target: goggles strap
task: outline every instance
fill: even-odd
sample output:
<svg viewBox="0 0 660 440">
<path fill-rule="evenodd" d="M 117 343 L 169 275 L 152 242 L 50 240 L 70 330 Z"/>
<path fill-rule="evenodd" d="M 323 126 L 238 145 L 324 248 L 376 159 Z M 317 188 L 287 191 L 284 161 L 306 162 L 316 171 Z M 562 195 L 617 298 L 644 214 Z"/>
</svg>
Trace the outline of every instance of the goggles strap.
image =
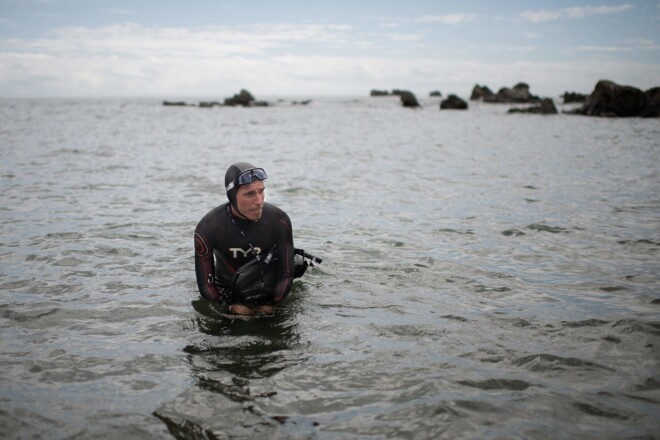
<svg viewBox="0 0 660 440">
<path fill-rule="evenodd" d="M 240 173 L 233 181 L 229 183 L 226 188 L 226 192 L 228 192 L 237 186 L 248 184 L 253 182 L 255 178 L 261 181 L 266 180 L 267 176 L 265 172 L 262 168 L 254 168 L 252 169 L 246 170 Z M 249 176 L 249 180 L 242 178 L 245 176 Z"/>
</svg>

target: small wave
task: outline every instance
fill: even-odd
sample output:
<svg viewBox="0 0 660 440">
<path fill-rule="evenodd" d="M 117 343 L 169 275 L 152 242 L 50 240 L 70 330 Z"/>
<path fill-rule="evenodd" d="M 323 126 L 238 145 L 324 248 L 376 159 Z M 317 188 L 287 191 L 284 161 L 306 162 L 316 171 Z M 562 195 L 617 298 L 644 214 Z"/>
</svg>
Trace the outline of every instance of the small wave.
<svg viewBox="0 0 660 440">
<path fill-rule="evenodd" d="M 170 433 L 176 438 L 185 438 L 206 439 L 217 438 L 212 431 L 192 421 L 183 419 L 179 421 L 161 414 L 156 411 L 152 414 L 164 423 Z"/>
<path fill-rule="evenodd" d="M 532 325 L 531 323 L 524 319 L 520 318 L 516 318 L 512 320 L 511 321 L 511 325 L 514 327 L 522 328 L 531 327 Z"/>
<path fill-rule="evenodd" d="M 570 230 L 562 227 L 555 226 L 551 226 L 540 223 L 534 223 L 527 226 L 525 228 L 539 232 L 560 233 L 570 233 Z"/>
<path fill-rule="evenodd" d="M 438 230 L 437 231 L 437 232 L 442 233 L 453 233 L 463 235 L 474 235 L 474 232 L 471 230 L 460 230 L 449 228 L 442 228 Z"/>
<path fill-rule="evenodd" d="M 55 233 L 50 233 L 46 234 L 46 238 L 49 239 L 56 239 L 75 240 L 84 238 L 84 234 L 77 232 L 59 232 Z"/>
<path fill-rule="evenodd" d="M 636 390 L 639 391 L 651 391 L 660 390 L 660 382 L 653 377 L 650 377 L 646 379 L 644 383 L 636 386 Z"/>
<path fill-rule="evenodd" d="M 458 381 L 459 384 L 485 390 L 503 390 L 522 391 L 534 385 L 524 381 L 516 379 L 488 379 L 483 381 Z"/>
<path fill-rule="evenodd" d="M 99 190 L 106 191 L 111 190 L 117 188 L 126 188 L 133 189 L 133 185 L 129 184 L 120 184 L 98 183 L 88 184 L 74 186 L 71 188 L 75 190 L 86 191 L 94 191 Z"/>
<path fill-rule="evenodd" d="M 77 148 L 61 148 L 59 149 L 50 151 L 49 153 L 44 154 L 44 157 L 52 157 L 60 155 L 80 155 L 85 154 L 87 153 Z"/>
<path fill-rule="evenodd" d="M 498 351 L 491 349 L 480 349 L 475 352 L 465 353 L 467 354 L 460 355 L 460 357 L 477 360 L 477 361 L 485 363 L 496 364 L 505 360 L 506 358 Z"/>
<path fill-rule="evenodd" d="M 610 368 L 593 362 L 575 358 L 567 358 L 549 354 L 536 354 L 514 359 L 513 364 L 517 366 L 525 367 L 534 372 L 540 372 L 563 371 L 576 368 L 587 370 L 591 370 L 600 369 L 610 371 L 615 371 Z"/>
<path fill-rule="evenodd" d="M 10 281 L 0 284 L 0 291 L 5 290 L 11 291 L 13 290 L 17 290 L 28 286 L 31 284 L 31 280 L 17 280 L 15 281 Z"/>
<path fill-rule="evenodd" d="M 608 408 L 607 410 L 594 406 L 590 404 L 578 402 L 572 405 L 582 412 L 588 415 L 612 419 L 627 420 L 629 417 L 613 409 Z"/>
<path fill-rule="evenodd" d="M 290 187 L 282 189 L 281 192 L 287 194 L 292 194 L 305 193 L 307 190 L 307 188 L 300 186 L 292 186 L 294 187 Z"/>
<path fill-rule="evenodd" d="M 626 206 L 616 207 L 612 210 L 616 213 L 636 213 L 643 212 L 649 210 L 654 210 L 658 207 L 654 204 L 650 203 L 648 204 L 641 204 L 633 205 L 633 204 Z"/>
<path fill-rule="evenodd" d="M 5 307 L 0 308 L 0 317 L 14 321 L 20 323 L 28 323 L 32 324 L 36 320 L 52 315 L 61 311 L 61 309 L 57 308 L 49 308 L 44 310 L 24 311 L 19 312 L 12 310 L 5 306 Z"/>
<path fill-rule="evenodd" d="M 616 242 L 622 245 L 629 246 L 635 248 L 644 249 L 652 251 L 656 251 L 659 246 L 660 248 L 660 242 L 654 240 L 646 239 L 640 239 L 636 240 L 620 240 Z"/>
<path fill-rule="evenodd" d="M 600 320 L 596 319 L 590 319 L 588 320 L 577 321 L 573 322 L 563 321 L 562 324 L 565 327 L 597 327 L 609 324 L 609 321 Z"/>
<path fill-rule="evenodd" d="M 85 261 L 79 259 L 74 257 L 66 257 L 61 259 L 60 259 L 53 262 L 54 267 L 55 266 L 68 267 L 76 267 L 81 265 L 85 263 Z"/>
<path fill-rule="evenodd" d="M 511 289 L 507 287 L 492 287 L 480 285 L 481 286 L 477 286 L 477 290 L 476 291 L 477 293 L 496 292 L 506 292 L 511 291 Z"/>
<path fill-rule="evenodd" d="M 600 290 L 606 292 L 615 292 L 626 291 L 631 290 L 627 288 L 622 286 L 604 286 L 606 287 L 601 287 Z"/>
<path fill-rule="evenodd" d="M 462 322 L 466 322 L 470 321 L 466 318 L 460 316 L 450 315 L 444 315 L 446 316 L 442 316 L 442 318 L 459 321 Z"/>
<path fill-rule="evenodd" d="M 235 402 L 239 403 L 253 401 L 256 396 L 252 396 L 246 382 L 236 378 L 229 384 L 224 383 L 221 381 L 212 379 L 201 375 L 198 379 L 198 386 L 203 390 L 209 391 L 213 393 L 217 393 L 222 395 Z"/>
<path fill-rule="evenodd" d="M 478 412 L 497 412 L 499 408 L 489 403 L 480 401 L 462 400 L 458 400 L 453 403 L 457 406 L 466 409 Z"/>
<path fill-rule="evenodd" d="M 617 344 L 622 342 L 622 340 L 613 336 L 608 336 L 610 335 L 603 337 L 602 339 L 608 342 L 614 343 Z"/>
<path fill-rule="evenodd" d="M 383 327 L 384 326 L 374 326 L 383 334 L 388 334 L 407 339 L 430 338 L 436 338 L 440 336 L 440 333 L 444 333 L 444 331 L 426 327 L 427 326 L 413 325 L 395 325 Z"/>
<path fill-rule="evenodd" d="M 629 334 L 638 332 L 645 333 L 656 336 L 660 336 L 660 322 L 642 322 L 634 320 L 627 319 L 618 321 L 611 326 L 614 328 L 616 328 L 623 333 Z"/>
</svg>

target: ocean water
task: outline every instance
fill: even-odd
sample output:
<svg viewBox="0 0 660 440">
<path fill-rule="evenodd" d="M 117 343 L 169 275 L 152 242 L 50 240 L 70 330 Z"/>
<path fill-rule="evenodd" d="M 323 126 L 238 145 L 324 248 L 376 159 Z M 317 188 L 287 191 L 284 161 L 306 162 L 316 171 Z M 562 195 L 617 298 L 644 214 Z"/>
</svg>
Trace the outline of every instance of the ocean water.
<svg viewBox="0 0 660 440">
<path fill-rule="evenodd" d="M 471 103 L 468 111 L 439 111 L 438 102 L 428 99 L 421 110 L 403 109 L 395 98 L 316 98 L 306 107 L 281 98 L 268 108 L 166 107 L 157 99 L 58 100 L 1 100 L 0 137 L 0 438 L 216 439 L 227 438 L 272 439 L 632 439 L 660 437 L 660 120 L 654 119 L 605 119 L 566 115 L 507 114 L 508 106 Z M 267 199 L 287 211 L 293 221 L 295 245 L 325 259 L 321 265 L 308 270 L 273 317 L 246 320 L 226 318 L 223 307 L 200 300 L 195 281 L 192 236 L 197 220 L 223 200 L 223 176 L 229 163 L 248 160 L 268 170 Z"/>
</svg>

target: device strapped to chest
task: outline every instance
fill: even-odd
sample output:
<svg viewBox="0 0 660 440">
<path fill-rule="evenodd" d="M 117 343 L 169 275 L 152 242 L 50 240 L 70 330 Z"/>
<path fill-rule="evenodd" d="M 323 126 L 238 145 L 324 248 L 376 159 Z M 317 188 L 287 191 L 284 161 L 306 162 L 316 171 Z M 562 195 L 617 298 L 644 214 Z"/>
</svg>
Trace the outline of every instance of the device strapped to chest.
<svg viewBox="0 0 660 440">
<path fill-rule="evenodd" d="M 251 304 L 267 304 L 273 302 L 273 289 L 277 267 L 276 247 L 275 245 L 265 257 L 259 259 L 255 258 L 250 261 L 239 268 L 234 274 L 231 281 L 232 303 Z M 322 259 L 318 258 L 306 253 L 301 249 L 295 249 L 294 254 L 294 278 L 299 278 L 304 274 L 308 266 L 321 263 Z M 306 259 L 310 259 L 309 263 Z"/>
</svg>

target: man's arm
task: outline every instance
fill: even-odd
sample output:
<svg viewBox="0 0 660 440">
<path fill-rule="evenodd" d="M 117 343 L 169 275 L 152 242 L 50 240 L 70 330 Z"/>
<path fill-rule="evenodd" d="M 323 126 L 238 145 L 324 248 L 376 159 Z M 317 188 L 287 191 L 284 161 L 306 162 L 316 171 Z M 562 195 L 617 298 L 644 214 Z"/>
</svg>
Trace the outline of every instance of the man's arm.
<svg viewBox="0 0 660 440">
<path fill-rule="evenodd" d="M 291 220 L 285 213 L 278 221 L 276 228 L 276 241 L 278 258 L 277 263 L 278 265 L 276 275 L 276 280 L 273 289 L 274 302 L 278 303 L 287 296 L 292 286 L 294 271 L 294 251 Z"/>
<path fill-rule="evenodd" d="M 220 292 L 215 284 L 215 269 L 213 253 L 205 237 L 200 232 L 197 228 L 194 235 L 195 253 L 195 267 L 197 283 L 201 296 L 210 301 L 218 301 L 227 302 L 226 297 Z"/>
</svg>

